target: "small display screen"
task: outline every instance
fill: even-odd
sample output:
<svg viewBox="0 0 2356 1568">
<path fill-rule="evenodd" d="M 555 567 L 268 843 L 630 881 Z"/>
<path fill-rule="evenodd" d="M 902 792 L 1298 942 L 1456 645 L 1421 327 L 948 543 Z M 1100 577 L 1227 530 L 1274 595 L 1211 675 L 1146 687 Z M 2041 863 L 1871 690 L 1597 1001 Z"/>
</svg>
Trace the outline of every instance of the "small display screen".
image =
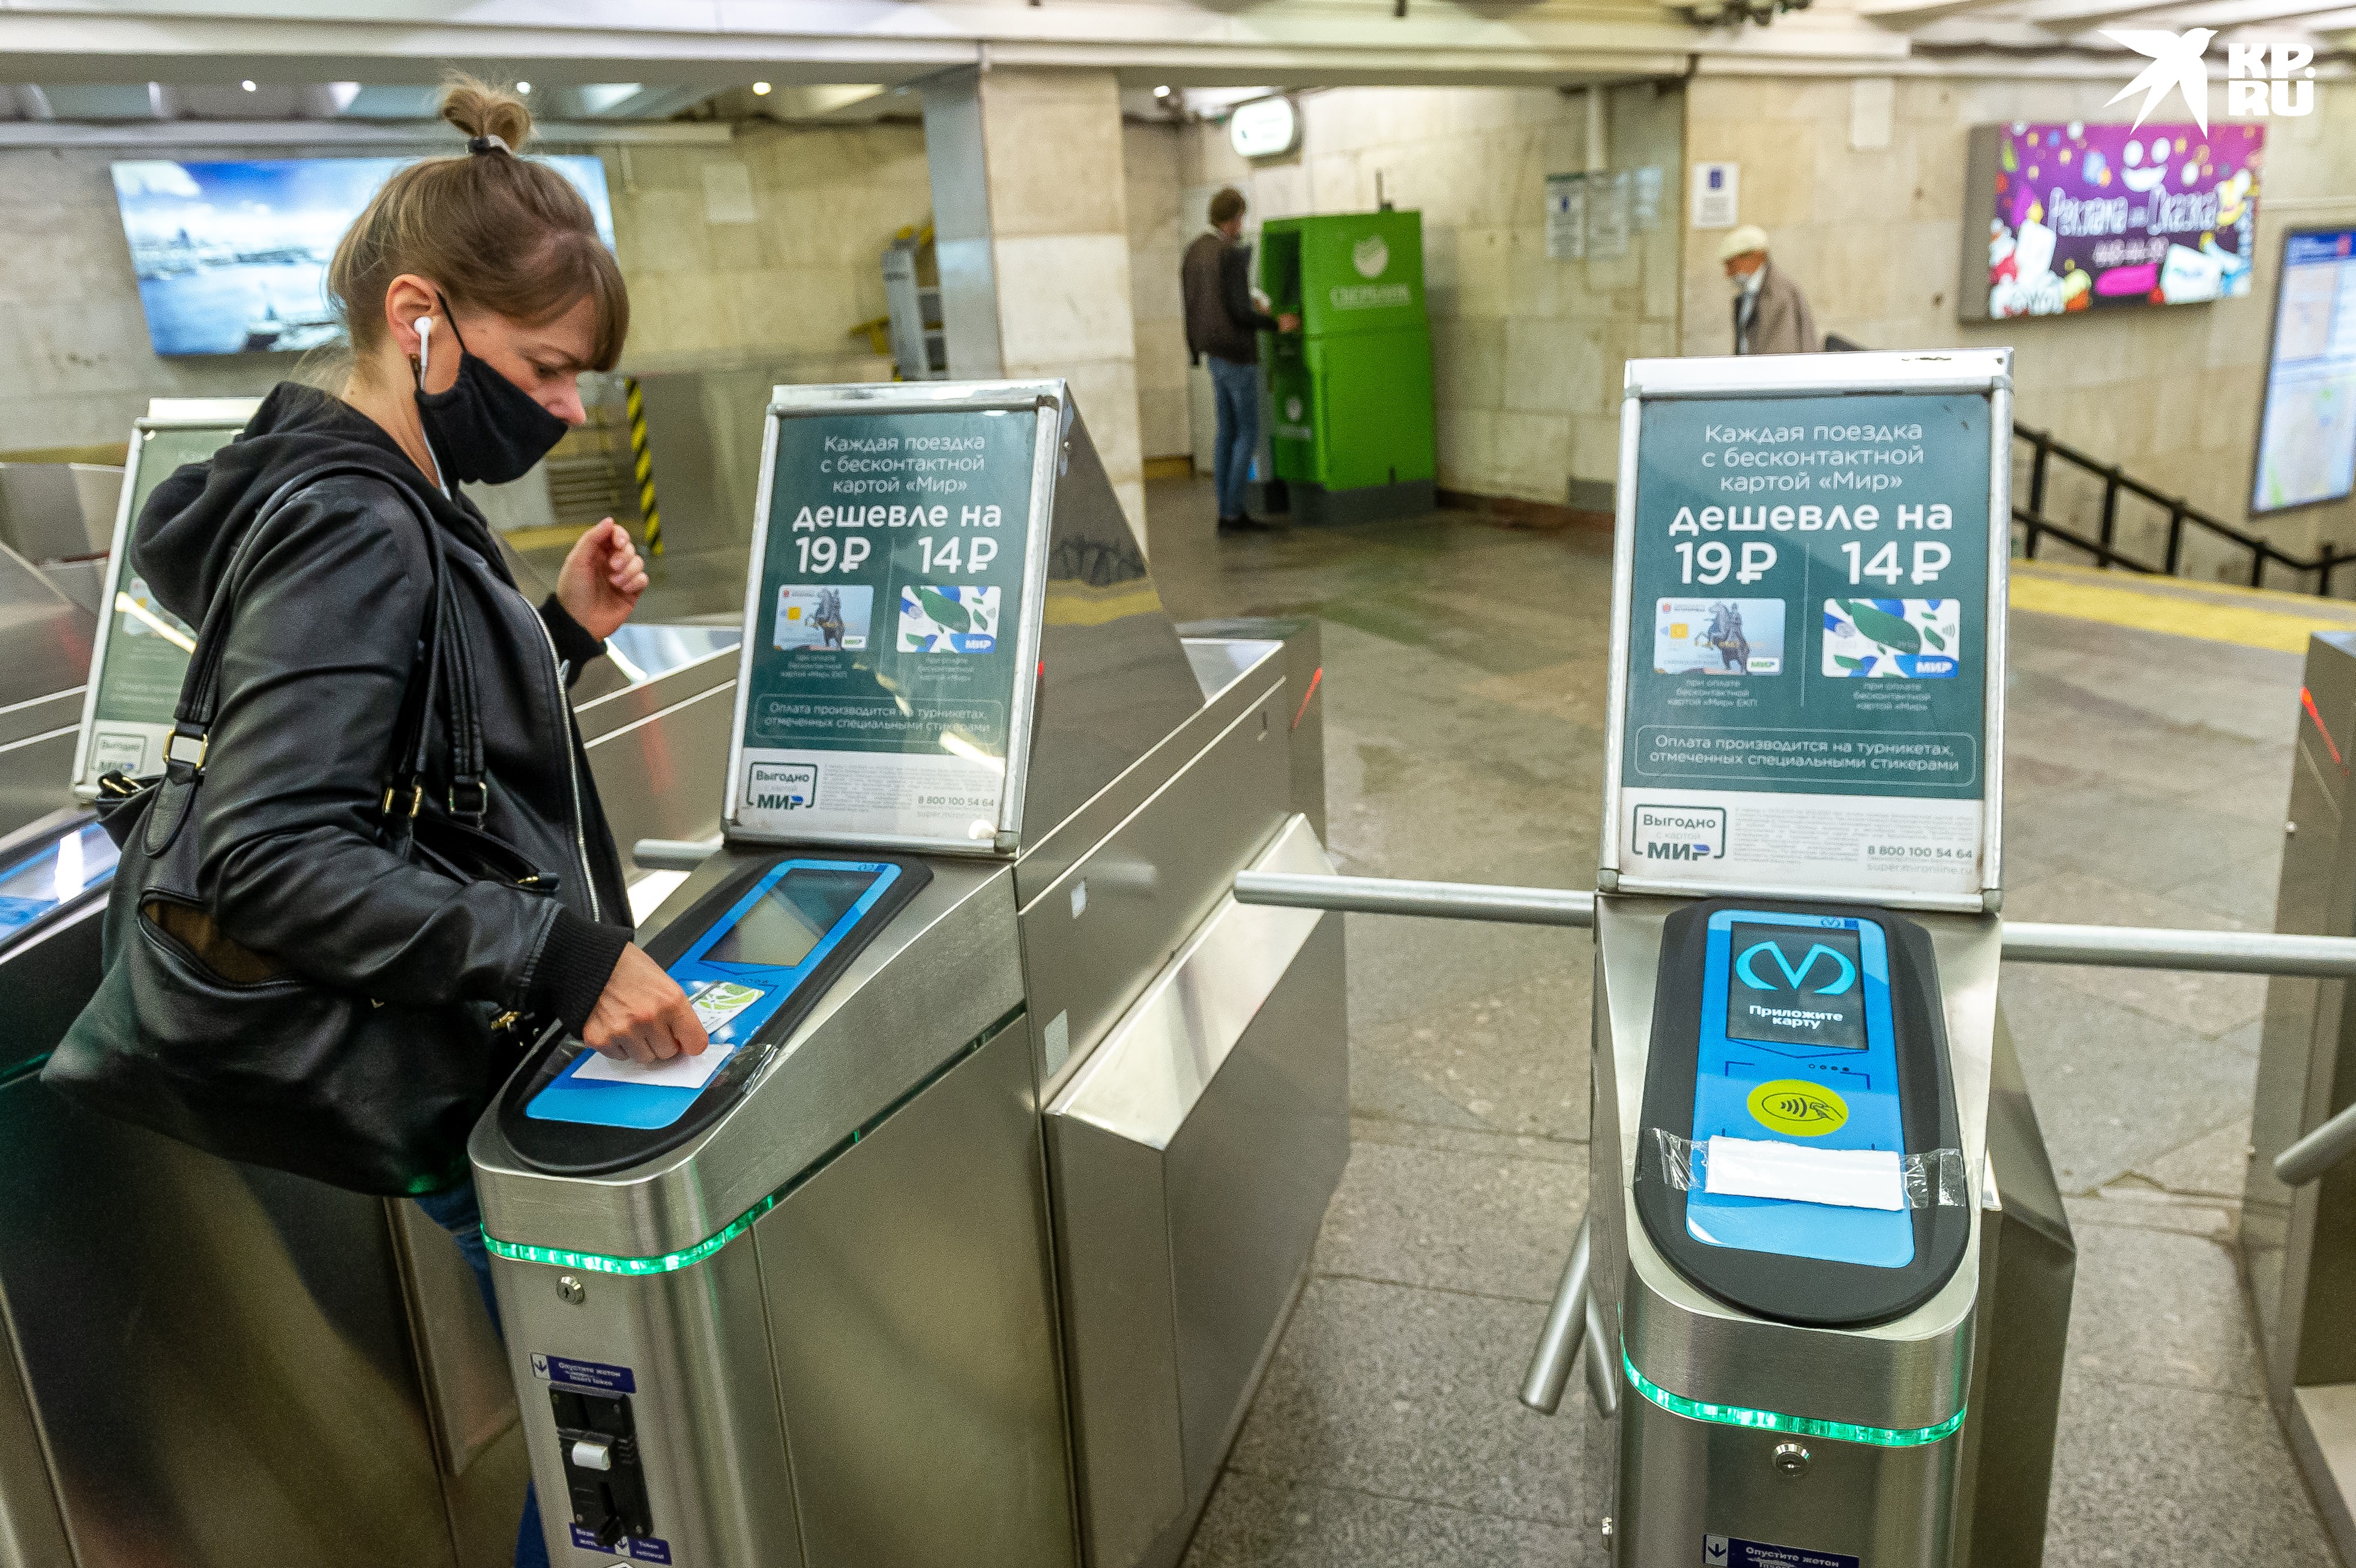
<svg viewBox="0 0 2356 1568">
<path fill-rule="evenodd" d="M 1867 1048 L 1859 935 L 1856 930 L 1828 928 L 1736 924 L 1730 927 L 1730 966 L 1726 1033 L 1729 1038 L 1768 1044 L 1858 1050 Z"/>
<path fill-rule="evenodd" d="M 789 871 L 712 944 L 701 956 L 708 962 L 784 968 L 799 964 L 874 883 L 878 875 L 871 871 L 841 871 L 798 868 Z"/>
</svg>

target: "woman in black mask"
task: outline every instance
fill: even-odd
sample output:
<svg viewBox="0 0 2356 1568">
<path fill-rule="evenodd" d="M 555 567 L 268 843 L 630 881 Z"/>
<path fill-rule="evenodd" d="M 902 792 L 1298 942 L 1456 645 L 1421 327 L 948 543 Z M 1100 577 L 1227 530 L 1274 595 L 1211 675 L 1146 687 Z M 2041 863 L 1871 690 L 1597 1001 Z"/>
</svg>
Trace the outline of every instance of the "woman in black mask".
<svg viewBox="0 0 2356 1568">
<path fill-rule="evenodd" d="M 584 416 L 577 376 L 617 362 L 628 308 L 621 275 L 582 198 L 554 169 L 519 157 L 530 119 L 517 99 L 459 78 L 444 92 L 441 113 L 470 138 L 465 155 L 415 164 L 395 174 L 341 242 L 328 274 L 350 337 L 353 364 L 339 398 L 293 381 L 277 386 L 237 442 L 160 485 L 137 521 L 132 561 L 166 607 L 193 626 L 235 575 L 197 827 L 209 928 L 246 960 L 294 971 L 317 986 L 424 1009 L 460 1002 L 560 1020 L 600 1051 L 648 1063 L 704 1049 L 707 1038 L 678 985 L 633 943 L 624 878 L 571 716 L 567 686 L 630 612 L 648 579 L 627 534 L 609 518 L 587 533 L 566 559 L 555 594 L 536 607 L 519 593 L 484 519 L 457 486 L 517 478 Z M 412 682 L 433 578 L 425 529 L 436 531 L 473 662 L 487 761 L 484 799 L 459 803 L 553 883 L 554 897 L 503 882 L 455 882 L 386 849 L 381 781 Z M 471 1183 L 419 1198 L 465 1249 L 492 1300 Z M 518 1563 L 547 1563 L 537 1510 L 526 1509 Z"/>
</svg>

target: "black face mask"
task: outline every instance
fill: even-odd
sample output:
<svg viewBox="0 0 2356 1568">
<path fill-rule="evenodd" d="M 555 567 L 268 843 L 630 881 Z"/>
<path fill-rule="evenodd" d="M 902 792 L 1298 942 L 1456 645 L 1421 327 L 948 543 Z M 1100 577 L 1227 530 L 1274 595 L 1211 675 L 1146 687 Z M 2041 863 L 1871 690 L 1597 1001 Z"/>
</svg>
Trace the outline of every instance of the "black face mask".
<svg viewBox="0 0 2356 1568">
<path fill-rule="evenodd" d="M 460 481 L 501 484 L 519 478 L 549 452 L 570 427 L 484 361 L 468 354 L 444 300 L 442 312 L 460 357 L 456 380 L 447 392 L 429 393 L 423 389 L 424 363 L 420 363 L 415 398 L 428 443 L 445 485 Z"/>
</svg>

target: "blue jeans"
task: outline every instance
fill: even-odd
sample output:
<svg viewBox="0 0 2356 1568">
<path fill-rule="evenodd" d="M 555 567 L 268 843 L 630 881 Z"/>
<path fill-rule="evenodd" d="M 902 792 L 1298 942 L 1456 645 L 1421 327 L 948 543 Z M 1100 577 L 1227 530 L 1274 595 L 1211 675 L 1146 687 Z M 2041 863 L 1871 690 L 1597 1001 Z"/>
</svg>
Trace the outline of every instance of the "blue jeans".
<svg viewBox="0 0 2356 1568">
<path fill-rule="evenodd" d="M 483 1237 L 481 1217 L 476 1191 L 471 1179 L 455 1188 L 414 1199 L 419 1208 L 452 1236 L 475 1274 L 495 1327 L 499 1326 L 499 1315 L 491 1279 L 489 1259 Z M 515 1568 L 551 1568 L 535 1488 L 529 1481 L 514 1555 Z M 522 1419 L 531 1420 L 535 1412 L 526 1409 Z"/>
<path fill-rule="evenodd" d="M 1214 388 L 1216 421 L 1214 454 L 1214 470 L 1219 518 L 1226 521 L 1246 512 L 1246 488 L 1258 445 L 1260 402 L 1260 373 L 1258 365 L 1237 364 L 1210 354 L 1206 359 Z"/>
</svg>

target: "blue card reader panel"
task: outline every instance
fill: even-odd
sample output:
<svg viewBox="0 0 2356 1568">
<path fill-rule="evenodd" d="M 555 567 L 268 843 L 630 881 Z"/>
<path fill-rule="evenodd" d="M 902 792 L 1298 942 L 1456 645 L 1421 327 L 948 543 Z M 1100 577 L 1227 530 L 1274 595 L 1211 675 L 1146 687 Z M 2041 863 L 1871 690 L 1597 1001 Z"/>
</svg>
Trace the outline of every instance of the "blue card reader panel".
<svg viewBox="0 0 2356 1568">
<path fill-rule="evenodd" d="M 1691 1137 L 1699 1145 L 1714 1135 L 1840 1150 L 1886 1149 L 1906 1157 L 1885 932 L 1870 918 L 1719 908 L 1708 919 Z M 1915 1228 L 1908 1212 L 1707 1193 L 1698 1185 L 1686 1195 L 1685 1228 L 1695 1240 L 1712 1246 L 1891 1269 L 1907 1266 L 1915 1257 Z"/>
<path fill-rule="evenodd" d="M 691 1069 L 692 1083 L 637 1082 L 615 1076 L 596 1053 L 584 1051 L 531 1099 L 524 1111 L 528 1119 L 617 1128 L 660 1129 L 678 1122 L 701 1094 L 704 1080 L 758 1032 L 828 961 L 905 873 L 892 863 L 794 857 L 771 866 L 668 967 L 704 1021 L 712 1044 Z"/>
</svg>

